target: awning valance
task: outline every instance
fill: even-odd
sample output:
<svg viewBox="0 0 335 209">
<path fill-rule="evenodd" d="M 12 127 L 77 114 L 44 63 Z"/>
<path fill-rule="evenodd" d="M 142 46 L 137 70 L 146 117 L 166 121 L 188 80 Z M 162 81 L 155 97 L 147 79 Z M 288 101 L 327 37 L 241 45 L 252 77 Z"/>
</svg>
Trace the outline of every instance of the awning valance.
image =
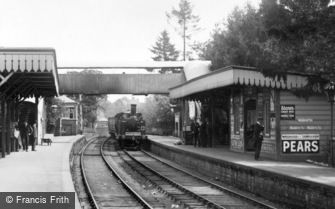
<svg viewBox="0 0 335 209">
<path fill-rule="evenodd" d="M 300 75 L 294 74 L 288 74 L 286 81 L 282 78 L 280 79 L 265 77 L 262 73 L 257 71 L 253 68 L 233 66 L 230 66 L 193 79 L 175 87 L 170 88 L 170 98 L 175 99 L 180 98 L 197 93 L 209 90 L 232 85 L 246 85 L 262 87 L 275 88 L 288 89 L 297 88 L 301 88 L 307 85 L 307 76 Z"/>
<path fill-rule="evenodd" d="M 58 95 L 58 78 L 55 49 L 50 48 L 0 48 L 0 93 L 2 98 L 7 98 L 9 99 L 17 96 L 21 97 L 40 96 L 51 96 Z"/>
</svg>

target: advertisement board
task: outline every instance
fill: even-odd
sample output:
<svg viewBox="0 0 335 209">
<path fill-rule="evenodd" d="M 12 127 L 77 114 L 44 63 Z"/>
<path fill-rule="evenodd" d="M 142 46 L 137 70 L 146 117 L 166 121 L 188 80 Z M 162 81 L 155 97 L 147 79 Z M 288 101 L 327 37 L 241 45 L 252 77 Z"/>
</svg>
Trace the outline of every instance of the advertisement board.
<svg viewBox="0 0 335 209">
<path fill-rule="evenodd" d="M 285 153 L 317 153 L 319 152 L 319 148 L 320 142 L 319 144 L 320 138 L 320 134 L 282 134 L 281 138 L 282 140 L 282 152 Z"/>
<path fill-rule="evenodd" d="M 295 120 L 295 105 L 280 105 L 280 119 L 283 120 Z"/>
</svg>

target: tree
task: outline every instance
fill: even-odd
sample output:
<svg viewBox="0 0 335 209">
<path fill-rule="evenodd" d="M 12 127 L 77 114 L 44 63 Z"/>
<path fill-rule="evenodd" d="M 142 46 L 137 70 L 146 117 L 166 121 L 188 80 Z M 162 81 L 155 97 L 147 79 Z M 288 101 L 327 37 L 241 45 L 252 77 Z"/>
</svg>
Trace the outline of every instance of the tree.
<svg viewBox="0 0 335 209">
<path fill-rule="evenodd" d="M 157 95 L 151 95 L 153 96 L 148 96 L 146 99 L 145 104 L 141 105 L 141 110 L 144 118 L 146 122 L 147 130 L 152 130 L 152 128 L 154 128 L 162 130 L 162 134 L 167 134 L 168 135 L 172 134 L 174 127 L 174 115 L 172 111 L 171 110 L 169 99 L 167 96 Z"/>
<path fill-rule="evenodd" d="M 151 130 L 155 129 L 159 130 L 160 133 L 169 135 L 172 134 L 174 127 L 174 117 L 170 107 L 169 99 L 167 96 L 157 95 L 151 95 L 146 98 L 144 103 L 133 97 L 134 98 L 123 97 L 119 99 L 112 103 L 105 101 L 100 104 L 105 109 L 105 113 L 106 117 L 114 117 L 117 113 L 130 111 L 131 104 L 137 104 L 137 112 L 142 113 L 143 117 L 146 122 L 146 128 L 149 134 Z"/>
<path fill-rule="evenodd" d="M 318 82 L 323 82 L 334 74 L 335 60 L 335 18 L 335 7 L 327 7 L 329 0 L 283 0 L 279 1 L 275 0 L 263 0 L 258 11 L 247 5 L 244 10 L 236 9 L 229 17 L 224 27 L 219 27 L 214 30 L 212 38 L 207 42 L 203 48 L 201 57 L 212 60 L 215 69 L 228 65 L 243 65 L 255 67 L 263 72 L 267 76 L 285 76 L 289 71 L 293 71 L 303 73 L 312 73 L 320 76 L 309 76 L 310 86 Z"/>
<path fill-rule="evenodd" d="M 259 61 L 259 55 L 263 52 L 262 43 L 264 43 L 266 39 L 266 35 L 262 25 L 262 22 L 260 16 L 255 8 L 248 4 L 243 9 L 239 8 L 235 8 L 233 12 L 228 17 L 226 22 L 216 27 L 213 32 L 210 40 L 202 46 L 200 57 L 211 60 L 213 65 L 213 69 L 218 69 L 225 66 L 230 65 L 252 66 L 256 66 Z"/>
<path fill-rule="evenodd" d="M 111 103 L 110 101 L 106 100 L 105 100 L 100 103 L 106 117 L 113 117 L 118 113 L 123 112 L 130 111 L 131 104 L 138 104 L 140 103 L 138 99 L 134 98 L 123 97 L 121 98 L 116 100 L 115 102 Z M 139 104 L 137 107 L 137 111 L 139 112 L 141 111 L 141 107 Z"/>
<path fill-rule="evenodd" d="M 179 55 L 179 51 L 176 50 L 174 45 L 170 43 L 170 39 L 168 34 L 166 30 L 165 30 L 161 32 L 160 37 L 158 37 L 158 39 L 155 43 L 155 45 L 149 50 L 156 56 L 152 57 L 153 60 L 158 61 L 176 61 Z M 180 69 L 168 68 L 169 69 L 165 68 L 159 70 L 160 73 L 171 72 L 173 73 L 180 72 Z"/>
<path fill-rule="evenodd" d="M 77 94 L 75 95 L 67 95 L 70 97 L 81 104 L 82 105 L 83 115 L 84 124 L 86 127 L 91 126 L 92 128 L 97 119 L 97 111 L 99 107 L 99 103 L 101 100 L 105 100 L 108 96 L 103 94 L 101 95 L 85 95 L 85 94 L 80 97 L 81 96 Z M 84 69 L 86 70 L 84 70 L 80 72 L 67 72 L 70 74 L 102 74 L 102 71 Z"/>
<path fill-rule="evenodd" d="M 179 52 L 176 50 L 174 45 L 170 43 L 170 39 L 168 34 L 166 30 L 165 30 L 161 32 L 160 36 L 153 47 L 152 46 L 151 52 L 155 55 L 152 59 L 156 61 L 173 61 L 177 60 L 178 56 L 179 56 Z"/>
<path fill-rule="evenodd" d="M 260 13 L 263 18 L 264 27 L 269 37 L 264 47 L 265 51 L 262 61 L 258 67 L 267 71 L 278 72 L 296 71 L 304 73 L 324 74 L 328 77 L 333 73 L 335 65 L 335 27 L 335 7 L 327 7 L 329 0 L 311 0 L 307 1 L 301 0 L 283 0 L 279 1 L 273 0 L 263 0 L 260 9 Z"/>
<path fill-rule="evenodd" d="M 193 7 L 189 1 L 187 0 L 180 0 L 178 9 L 173 8 L 171 12 L 172 13 L 166 13 L 167 17 L 169 21 L 172 20 L 176 21 L 179 26 L 177 29 L 176 27 L 176 29 L 183 40 L 183 60 L 185 61 L 188 53 L 186 49 L 187 41 L 191 41 L 192 33 L 198 30 L 199 30 L 198 24 L 200 20 L 199 16 L 194 15 L 193 12 Z"/>
</svg>

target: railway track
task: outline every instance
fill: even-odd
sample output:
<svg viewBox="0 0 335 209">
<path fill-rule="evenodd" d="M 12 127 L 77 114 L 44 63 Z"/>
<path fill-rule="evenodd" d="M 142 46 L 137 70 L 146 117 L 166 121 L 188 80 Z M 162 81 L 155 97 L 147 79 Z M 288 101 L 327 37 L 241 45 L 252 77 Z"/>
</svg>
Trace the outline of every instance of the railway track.
<svg viewBox="0 0 335 209">
<path fill-rule="evenodd" d="M 139 208 L 218 208 L 236 209 L 239 208 L 243 209 L 256 208 L 266 208 L 275 209 L 272 206 L 256 200 L 245 195 L 235 192 L 223 187 L 172 166 L 143 151 L 136 151 L 130 152 L 117 150 L 116 145 L 112 140 L 106 140 L 102 138 L 96 138 L 88 143 L 82 150 L 80 160 L 80 165 L 85 189 L 88 194 L 92 208 L 107 208 L 111 209 L 116 208 L 128 208 L 132 209 Z M 170 203 L 164 204 L 156 198 L 146 196 L 142 190 L 137 188 L 133 189 L 134 185 L 130 181 L 125 178 L 126 174 L 120 168 L 126 166 L 148 181 L 164 195 L 157 198 L 164 198 L 169 197 Z M 166 206 L 172 202 L 177 203 L 177 207 Z M 135 177 L 134 181 L 138 181 Z"/>
<path fill-rule="evenodd" d="M 108 163 L 105 156 L 102 151 L 105 142 L 105 138 L 96 138 L 89 142 L 84 148 L 81 154 L 80 165 L 84 184 L 89 197 L 91 200 L 91 204 L 92 208 L 100 209 L 105 208 L 111 209 L 115 208 L 128 208 L 132 209 L 143 208 L 153 208 L 132 189 L 115 171 Z"/>
<path fill-rule="evenodd" d="M 167 164 L 141 151 L 131 152 L 124 151 L 119 153 L 123 160 L 129 164 L 133 169 L 147 178 L 169 196 L 180 204 L 187 208 L 224 208 L 235 209 L 239 208 L 243 209 L 256 208 L 263 208 L 274 209 L 275 207 L 259 201 L 247 196 L 215 184 L 194 175 L 178 169 Z"/>
</svg>

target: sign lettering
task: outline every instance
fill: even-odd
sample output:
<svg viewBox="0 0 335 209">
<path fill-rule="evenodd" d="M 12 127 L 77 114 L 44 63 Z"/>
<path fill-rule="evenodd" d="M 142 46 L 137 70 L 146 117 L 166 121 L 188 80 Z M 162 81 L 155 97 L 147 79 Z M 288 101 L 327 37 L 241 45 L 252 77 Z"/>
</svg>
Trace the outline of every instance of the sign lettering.
<svg viewBox="0 0 335 209">
<path fill-rule="evenodd" d="M 281 136 L 282 140 L 282 152 L 285 153 L 318 153 L 319 151 L 319 145 L 320 135 L 318 134 L 284 134 Z"/>
<path fill-rule="evenodd" d="M 281 120 L 295 120 L 295 105 L 280 105 L 280 116 Z"/>
</svg>

